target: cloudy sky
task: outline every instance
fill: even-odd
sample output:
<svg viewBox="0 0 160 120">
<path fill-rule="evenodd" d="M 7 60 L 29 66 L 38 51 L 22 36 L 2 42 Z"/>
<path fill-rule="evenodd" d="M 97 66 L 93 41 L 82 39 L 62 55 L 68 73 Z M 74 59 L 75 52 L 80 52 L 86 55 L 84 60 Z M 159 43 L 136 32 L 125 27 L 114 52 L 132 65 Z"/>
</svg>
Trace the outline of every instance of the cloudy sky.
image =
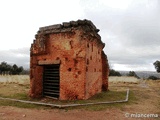
<svg viewBox="0 0 160 120">
<path fill-rule="evenodd" d="M 155 71 L 153 64 L 156 60 L 160 60 L 160 0 L 4 0 L 0 2 L 0 13 L 1 17 L 0 22 L 0 62 L 5 61 L 11 64 L 15 63 L 18 65 L 24 66 L 25 68 L 29 68 L 29 51 L 31 43 L 33 42 L 34 36 L 40 27 L 54 24 L 58 24 L 63 22 L 67 22 L 73 20 L 84 19 L 88 19 L 92 21 L 100 30 L 99 34 L 101 35 L 103 41 L 106 45 L 104 50 L 108 57 L 110 66 L 116 70 L 137 71 Z"/>
</svg>

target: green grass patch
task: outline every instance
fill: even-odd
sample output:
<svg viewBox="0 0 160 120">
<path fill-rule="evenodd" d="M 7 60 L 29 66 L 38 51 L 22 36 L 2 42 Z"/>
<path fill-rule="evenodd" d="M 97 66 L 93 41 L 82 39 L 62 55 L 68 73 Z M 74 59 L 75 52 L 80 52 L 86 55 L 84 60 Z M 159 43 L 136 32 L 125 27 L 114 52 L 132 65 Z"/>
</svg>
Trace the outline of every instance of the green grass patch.
<svg viewBox="0 0 160 120">
<path fill-rule="evenodd" d="M 94 96 L 87 100 L 67 100 L 63 101 L 50 99 L 49 98 L 35 99 L 31 99 L 27 94 L 29 90 L 29 85 L 20 85 L 13 83 L 15 84 L 4 84 L 6 85 L 0 84 L 1 91 L 0 92 L 0 97 L 10 98 L 14 99 L 25 100 L 41 102 L 56 104 L 77 104 L 93 103 L 102 102 L 117 101 L 121 100 L 125 100 L 126 96 L 126 90 L 122 90 L 118 91 L 119 90 L 113 90 L 115 89 L 106 92 L 102 92 L 98 94 L 94 95 Z M 134 103 L 136 99 L 135 98 L 134 94 L 131 90 L 129 96 L 129 102 L 125 103 L 104 104 L 96 105 L 82 106 L 65 108 L 66 110 L 77 109 L 83 109 L 97 111 L 97 110 L 101 110 L 112 107 L 116 107 L 120 108 L 124 106 L 125 105 L 129 104 Z M 0 106 L 14 106 L 22 108 L 41 108 L 46 109 L 46 107 L 47 106 L 45 106 L 30 104 L 23 103 L 10 101 L 8 100 L 0 100 Z M 49 109 L 52 107 L 47 107 Z"/>
<path fill-rule="evenodd" d="M 113 101 L 124 100 L 126 96 L 126 91 L 108 91 L 106 92 L 102 92 L 97 94 L 93 96 L 87 100 L 64 100 L 62 101 L 58 100 L 54 100 L 54 101 L 51 99 L 46 99 L 45 102 L 55 103 L 60 104 L 80 104 L 91 103 L 104 102 L 109 101 Z"/>
<path fill-rule="evenodd" d="M 20 108 L 37 108 L 35 109 L 46 108 L 43 106 L 32 104 L 23 103 L 17 102 L 6 100 L 0 100 L 0 106 L 12 106 Z"/>
<path fill-rule="evenodd" d="M 90 103 L 90 102 L 94 103 L 99 102 L 104 102 L 115 101 L 124 100 L 126 97 L 126 91 L 110 91 L 106 92 L 103 92 L 96 95 L 87 100 L 78 100 L 74 102 L 80 104 L 86 103 Z M 94 105 L 84 106 L 72 107 L 66 108 L 67 110 L 76 109 L 83 109 L 91 111 L 98 111 L 110 108 L 116 108 L 123 109 L 124 106 L 128 105 L 135 104 L 137 99 L 135 96 L 134 92 L 132 91 L 130 91 L 129 96 L 129 101 L 125 103 L 118 103 L 104 104 Z"/>
</svg>

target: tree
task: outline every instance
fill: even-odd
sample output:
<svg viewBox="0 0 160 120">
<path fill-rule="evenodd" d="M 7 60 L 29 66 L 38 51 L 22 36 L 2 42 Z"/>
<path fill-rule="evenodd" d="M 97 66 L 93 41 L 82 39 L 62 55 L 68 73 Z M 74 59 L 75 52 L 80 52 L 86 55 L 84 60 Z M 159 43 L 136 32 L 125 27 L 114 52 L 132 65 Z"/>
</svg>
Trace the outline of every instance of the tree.
<svg viewBox="0 0 160 120">
<path fill-rule="evenodd" d="M 137 78 L 139 78 L 135 72 L 133 71 L 129 71 L 128 75 L 126 76 L 133 76 Z"/>
<path fill-rule="evenodd" d="M 110 69 L 109 76 L 121 76 L 121 74 L 117 71 L 113 70 L 115 69 Z"/>
<path fill-rule="evenodd" d="M 18 75 L 19 74 L 24 70 L 22 66 L 20 66 L 17 70 Z"/>
<path fill-rule="evenodd" d="M 0 67 L 0 74 L 8 73 L 14 75 L 21 74 L 19 73 L 24 73 L 25 72 L 23 67 L 21 66 L 19 67 L 15 64 L 12 66 L 8 64 L 6 63 L 8 62 L 1 62 Z M 28 71 L 27 70 L 27 72 L 28 72 Z"/>
<path fill-rule="evenodd" d="M 19 73 L 17 72 L 18 70 L 18 67 L 15 63 L 12 67 L 12 74 L 15 75 Z"/>
<path fill-rule="evenodd" d="M 0 68 L 2 72 L 7 70 L 7 63 L 6 62 L 2 62 L 0 66 Z"/>
<path fill-rule="evenodd" d="M 160 79 L 158 77 L 154 76 L 149 76 L 148 79 L 155 80 Z"/>
<path fill-rule="evenodd" d="M 160 71 L 160 61 L 157 60 L 157 61 L 152 64 L 154 65 L 157 72 L 159 73 Z"/>
<path fill-rule="evenodd" d="M 29 69 L 25 69 L 20 73 L 23 75 L 29 75 L 30 71 Z"/>
<path fill-rule="evenodd" d="M 9 72 L 11 69 L 11 65 L 8 65 L 7 62 L 1 62 L 0 67 L 0 74 L 2 74 L 4 72 Z"/>
</svg>

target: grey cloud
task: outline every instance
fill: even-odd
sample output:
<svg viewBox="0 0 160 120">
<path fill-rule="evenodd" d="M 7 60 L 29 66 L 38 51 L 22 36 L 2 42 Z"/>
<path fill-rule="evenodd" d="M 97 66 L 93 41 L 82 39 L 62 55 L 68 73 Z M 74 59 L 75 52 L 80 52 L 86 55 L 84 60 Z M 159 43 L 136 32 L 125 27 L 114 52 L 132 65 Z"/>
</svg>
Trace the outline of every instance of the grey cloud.
<svg viewBox="0 0 160 120">
<path fill-rule="evenodd" d="M 129 9 L 130 12 L 127 12 L 124 16 L 123 20 L 119 25 L 118 27 L 120 36 L 126 40 L 125 42 L 129 44 L 126 45 L 137 46 L 150 46 L 154 45 L 155 46 L 160 43 L 160 23 L 160 10 L 158 14 L 157 9 L 141 8 L 136 8 L 136 13 L 132 8 L 131 10 Z"/>
<path fill-rule="evenodd" d="M 80 0 L 80 4 L 83 10 L 84 15 L 83 16 L 84 18 L 92 20 L 93 22 L 100 31 L 99 33 L 102 37 L 102 41 L 106 43 L 105 51 L 108 56 L 109 62 L 114 65 L 117 64 L 123 65 L 134 69 L 136 68 L 142 67 L 146 68 L 152 64 L 156 60 L 160 60 L 159 54 L 160 52 L 160 0 L 127 0 L 132 2 L 130 3 L 127 9 L 115 9 L 107 6 L 98 0 Z M 28 67 L 29 67 L 29 48 L 23 48 L 21 49 L 0 51 L 0 61 L 5 61 L 9 63 L 14 63 Z M 32 43 L 32 39 L 28 38 L 30 39 Z M 147 68 L 150 69 L 150 67 Z M 116 5 L 116 0 L 115 3 Z M 33 35 L 34 37 L 34 32 Z"/>
<path fill-rule="evenodd" d="M 158 59 L 160 59 L 160 55 L 159 57 L 160 50 L 159 47 L 155 48 L 149 49 L 149 47 L 144 47 L 140 48 L 136 47 L 129 47 L 131 48 L 118 49 L 120 50 L 113 51 L 108 54 L 109 55 L 111 60 L 116 61 L 118 63 L 124 64 L 127 63 L 125 64 L 129 63 L 131 64 L 142 63 L 146 63 L 150 61 L 154 61 Z"/>
<path fill-rule="evenodd" d="M 8 63 L 9 64 L 14 65 L 12 64 L 17 64 L 19 66 L 23 66 L 23 67 L 28 69 L 29 67 L 29 48 L 22 48 L 18 49 L 14 49 L 6 50 L 1 50 L 0 53 L 1 58 L 0 56 L 0 62 L 3 62 L 4 61 Z"/>
<path fill-rule="evenodd" d="M 96 25 L 96 26 L 100 28 L 100 34 L 102 37 L 102 41 L 106 43 L 105 51 L 111 64 L 120 64 L 135 69 L 135 66 L 148 66 L 152 64 L 155 60 L 160 59 L 159 55 L 160 51 L 160 2 L 157 0 L 147 1 L 149 0 L 135 0 L 129 5 L 128 9 L 124 10 L 119 10 L 110 8 L 95 1 L 96 6 L 95 9 L 91 8 L 86 5 L 84 5 L 84 10 L 86 14 L 86 17 L 92 20 Z"/>
</svg>

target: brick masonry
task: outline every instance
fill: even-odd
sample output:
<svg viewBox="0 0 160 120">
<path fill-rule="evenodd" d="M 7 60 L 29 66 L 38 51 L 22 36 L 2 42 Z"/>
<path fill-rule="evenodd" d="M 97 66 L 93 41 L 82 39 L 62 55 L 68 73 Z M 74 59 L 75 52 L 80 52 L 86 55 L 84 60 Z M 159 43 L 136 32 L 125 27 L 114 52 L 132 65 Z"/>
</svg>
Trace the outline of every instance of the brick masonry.
<svg viewBox="0 0 160 120">
<path fill-rule="evenodd" d="M 87 99 L 96 94 L 101 92 L 102 90 L 107 91 L 108 89 L 108 77 L 109 69 L 107 57 L 103 51 L 105 44 L 101 41 L 101 37 L 98 33 L 99 31 L 96 27 L 91 21 L 87 20 L 80 20 L 76 21 L 65 22 L 62 24 L 53 25 L 39 28 L 39 30 L 35 36 L 35 40 L 31 46 L 30 53 L 30 90 L 29 95 L 34 98 L 39 97 L 43 97 L 43 79 L 44 67 L 45 65 L 60 64 L 60 83 L 59 87 L 60 91 L 58 99 L 63 100 Z"/>
</svg>

